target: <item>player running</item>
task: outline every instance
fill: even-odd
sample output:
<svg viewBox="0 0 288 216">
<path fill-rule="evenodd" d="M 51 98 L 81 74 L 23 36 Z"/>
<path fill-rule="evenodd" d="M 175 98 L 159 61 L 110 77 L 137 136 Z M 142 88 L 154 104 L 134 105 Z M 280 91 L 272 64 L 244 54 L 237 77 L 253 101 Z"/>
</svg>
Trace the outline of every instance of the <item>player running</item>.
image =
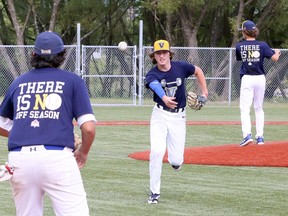
<svg viewBox="0 0 288 216">
<path fill-rule="evenodd" d="M 163 158 L 166 151 L 166 144 L 168 149 L 168 160 L 174 170 L 180 170 L 183 162 L 186 133 L 186 112 L 185 108 L 186 104 L 186 94 L 185 79 L 194 74 L 201 88 L 203 98 L 207 99 L 208 93 L 205 77 L 201 68 L 185 62 L 175 61 L 171 61 L 173 54 L 170 50 L 169 42 L 165 40 L 157 40 L 154 44 L 153 52 L 150 56 L 153 62 L 156 66 L 149 71 L 146 76 L 146 87 L 151 89 L 154 93 L 153 99 L 155 103 L 151 117 L 150 126 L 150 141 L 151 147 L 149 167 L 150 173 L 150 189 L 151 193 L 148 200 L 148 204 L 157 204 L 160 196 L 160 191 L 161 177 Z"/>
</svg>

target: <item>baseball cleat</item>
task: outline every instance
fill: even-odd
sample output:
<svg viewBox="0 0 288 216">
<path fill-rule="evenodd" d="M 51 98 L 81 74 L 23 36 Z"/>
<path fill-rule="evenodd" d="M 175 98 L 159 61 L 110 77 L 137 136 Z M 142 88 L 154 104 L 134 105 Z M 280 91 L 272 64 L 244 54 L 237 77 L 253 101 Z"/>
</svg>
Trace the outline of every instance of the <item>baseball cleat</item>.
<svg viewBox="0 0 288 216">
<path fill-rule="evenodd" d="M 182 167 L 181 165 L 177 166 L 176 165 L 172 165 L 172 168 L 176 171 L 180 171 Z"/>
<path fill-rule="evenodd" d="M 240 144 L 240 148 L 241 147 L 245 146 L 253 142 L 252 135 L 250 134 L 246 136 Z"/>
<path fill-rule="evenodd" d="M 147 202 L 147 203 L 152 204 L 157 204 L 158 202 L 158 200 L 160 196 L 160 194 L 153 194 L 151 191 L 151 194 L 148 199 Z"/>
<path fill-rule="evenodd" d="M 257 144 L 260 145 L 264 144 L 264 138 L 260 136 L 261 137 L 257 137 L 256 140 Z"/>
</svg>

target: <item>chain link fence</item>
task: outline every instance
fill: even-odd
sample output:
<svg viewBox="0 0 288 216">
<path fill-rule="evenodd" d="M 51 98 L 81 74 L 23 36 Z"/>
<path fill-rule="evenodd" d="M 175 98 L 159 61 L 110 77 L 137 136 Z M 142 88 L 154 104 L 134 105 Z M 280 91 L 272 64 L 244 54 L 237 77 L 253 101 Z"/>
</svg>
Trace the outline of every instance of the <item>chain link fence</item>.
<svg viewBox="0 0 288 216">
<path fill-rule="evenodd" d="M 23 74 L 32 69 L 30 62 L 30 57 L 33 51 L 33 46 L 0 46 L 0 56 L 1 54 L 0 63 L 0 78 L 1 82 L 0 89 L 0 98 L 3 98 L 9 86 L 13 81 L 16 78 L 20 75 Z M 77 71 L 76 66 L 76 46 L 71 45 L 65 46 L 66 50 L 66 55 L 67 57 L 61 68 L 70 71 Z"/>
<path fill-rule="evenodd" d="M 75 73 L 82 77 L 85 81 L 90 95 L 92 106 L 122 106 L 145 105 L 153 104 L 151 91 L 145 88 L 145 74 L 154 66 L 149 56 L 152 51 L 152 47 L 143 47 L 141 61 L 139 59 L 136 46 L 130 46 L 124 51 L 120 51 L 117 46 L 88 46 L 82 45 L 82 52 L 77 51 L 77 45 L 65 46 L 67 53 L 67 58 L 61 68 Z M 235 52 L 235 48 L 208 48 L 172 47 L 173 56 L 173 60 L 177 60 L 186 61 L 201 67 L 206 76 L 209 93 L 209 105 L 222 106 L 238 105 L 240 89 L 240 82 L 239 73 L 241 63 L 236 61 Z M 3 98 L 4 94 L 11 83 L 15 78 L 31 69 L 29 62 L 33 46 L 0 46 L 0 77 L 1 81 L 0 90 L 0 97 Z M 270 60 L 265 60 L 264 65 L 267 80 L 265 96 L 265 101 L 272 102 L 287 102 L 288 92 L 288 76 L 287 72 L 288 68 L 287 59 L 288 50 L 281 50 L 282 55 L 277 63 Z M 200 93 L 195 77 L 191 77 L 186 80 L 187 89 Z M 81 66 L 76 63 L 81 61 Z"/>
<path fill-rule="evenodd" d="M 137 105 L 137 93 L 138 89 L 136 80 L 137 76 L 136 51 L 137 51 L 136 46 L 132 47 L 129 47 L 124 51 L 119 50 L 117 46 L 86 46 L 82 45 L 82 76 L 88 87 L 92 105 L 96 106 L 97 105 Z"/>
<path fill-rule="evenodd" d="M 216 106 L 221 105 L 238 105 L 238 101 L 240 93 L 240 78 L 239 74 L 241 62 L 236 61 L 235 48 L 213 48 L 209 47 L 203 48 L 175 47 L 171 47 L 171 50 L 174 54 L 172 58 L 176 61 L 185 61 L 199 66 L 205 74 L 209 93 L 209 103 Z M 265 59 L 264 64 L 264 69 L 266 72 L 266 77 L 267 81 L 266 85 L 265 100 L 275 102 L 287 102 L 288 92 L 288 69 L 287 58 L 288 50 L 281 50 L 282 55 L 277 63 L 270 60 Z M 153 66 L 152 61 L 149 56 L 152 51 L 152 47 L 144 47 L 144 73 L 142 77 L 143 97 L 143 103 L 148 104 L 152 95 L 151 91 L 144 88 L 144 81 L 145 75 Z M 187 90 L 190 90 L 200 94 L 201 92 L 195 78 L 191 77 L 186 80 Z"/>
</svg>

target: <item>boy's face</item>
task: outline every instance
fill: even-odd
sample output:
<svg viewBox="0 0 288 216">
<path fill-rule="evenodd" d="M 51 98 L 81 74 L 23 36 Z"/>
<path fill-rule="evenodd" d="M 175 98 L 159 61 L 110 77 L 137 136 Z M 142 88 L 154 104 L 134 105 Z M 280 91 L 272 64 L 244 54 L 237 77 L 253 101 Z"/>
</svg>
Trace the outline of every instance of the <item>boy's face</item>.
<svg viewBox="0 0 288 216">
<path fill-rule="evenodd" d="M 158 51 L 154 53 L 154 57 L 157 62 L 158 65 L 162 65 L 163 66 L 170 62 L 170 52 L 168 51 Z"/>
</svg>

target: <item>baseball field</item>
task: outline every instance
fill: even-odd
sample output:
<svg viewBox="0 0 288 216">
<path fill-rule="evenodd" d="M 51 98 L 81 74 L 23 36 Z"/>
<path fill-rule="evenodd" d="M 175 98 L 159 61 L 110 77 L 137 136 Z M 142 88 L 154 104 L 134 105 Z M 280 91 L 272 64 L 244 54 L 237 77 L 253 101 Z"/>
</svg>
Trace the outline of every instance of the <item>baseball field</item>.
<svg viewBox="0 0 288 216">
<path fill-rule="evenodd" d="M 162 173 L 161 197 L 158 205 L 150 205 L 146 203 L 149 192 L 149 173 L 147 156 L 149 152 L 149 122 L 152 106 L 134 107 L 94 107 L 95 114 L 98 121 L 97 134 L 89 156 L 88 164 L 81 170 L 87 194 L 91 216 L 146 216 L 150 215 L 165 216 L 181 215 L 214 216 L 220 215 L 239 216 L 245 215 L 262 216 L 281 216 L 288 215 L 287 203 L 288 179 L 288 132 L 288 103 L 266 103 L 264 107 L 265 115 L 265 145 L 261 146 L 252 145 L 240 148 L 239 144 L 242 139 L 241 132 L 239 107 L 235 106 L 215 107 L 207 105 L 203 110 L 197 112 L 187 109 L 187 133 L 185 157 L 185 163 L 180 172 L 173 171 L 169 164 L 164 163 Z M 0 215 L 15 216 L 15 211 L 9 182 L 0 182 L 0 188 L 1 204 Z M 0 137 L 0 163 L 4 163 L 7 159 L 7 138 Z M 44 216 L 54 216 L 49 198 L 46 196 Z M 220 160 L 225 162 L 232 159 L 252 162 L 251 163 L 221 164 L 212 161 Z M 196 163 L 196 158 L 209 160 L 210 164 Z M 134 158 L 135 153 L 144 157 Z M 227 148 L 233 149 L 233 153 L 227 152 Z M 252 121 L 255 116 L 251 109 Z M 263 165 L 259 162 L 259 158 L 263 161 Z M 266 164 L 273 160 L 273 164 Z M 255 126 L 253 125 L 253 130 L 255 134 Z M 80 129 L 74 128 L 78 133 Z M 193 158 L 188 161 L 188 157 Z"/>
</svg>

